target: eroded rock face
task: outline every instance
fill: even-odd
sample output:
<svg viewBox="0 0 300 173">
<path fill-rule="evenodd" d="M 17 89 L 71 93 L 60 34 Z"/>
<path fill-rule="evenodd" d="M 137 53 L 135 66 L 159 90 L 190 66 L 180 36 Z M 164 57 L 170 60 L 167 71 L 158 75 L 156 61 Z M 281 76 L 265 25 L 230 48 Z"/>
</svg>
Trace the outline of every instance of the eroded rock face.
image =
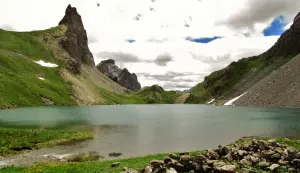
<svg viewBox="0 0 300 173">
<path fill-rule="evenodd" d="M 128 89 L 136 91 L 141 89 L 141 86 L 139 82 L 138 81 L 136 74 L 132 73 L 130 73 L 125 67 L 123 70 L 116 65 L 115 66 L 115 61 L 111 59 L 103 61 L 102 61 L 97 65 L 97 69 L 104 74 L 117 83 L 118 83 L 122 86 Z"/>
<path fill-rule="evenodd" d="M 65 15 L 61 21 L 60 20 L 59 25 L 63 25 L 67 26 L 67 30 L 65 34 L 65 38 L 60 40 L 60 43 L 63 49 L 65 49 L 67 53 L 68 52 L 72 59 L 69 60 L 67 67 L 70 71 L 76 74 L 80 73 L 80 70 L 81 64 L 85 64 L 91 66 L 95 66 L 93 56 L 89 49 L 88 44 L 87 34 L 82 21 L 81 17 L 78 13 L 75 7 L 71 7 L 71 5 L 69 5 L 66 10 Z"/>
</svg>

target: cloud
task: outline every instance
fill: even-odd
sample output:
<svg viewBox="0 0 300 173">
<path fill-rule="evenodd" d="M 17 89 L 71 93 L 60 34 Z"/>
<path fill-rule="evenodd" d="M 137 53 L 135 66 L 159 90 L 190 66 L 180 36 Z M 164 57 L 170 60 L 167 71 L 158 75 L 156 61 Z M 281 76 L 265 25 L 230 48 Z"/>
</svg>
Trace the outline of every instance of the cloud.
<svg viewBox="0 0 300 173">
<path fill-rule="evenodd" d="M 88 35 L 88 43 L 91 44 L 98 42 L 97 38 L 94 36 Z"/>
<path fill-rule="evenodd" d="M 136 63 L 141 61 L 141 59 L 140 59 L 136 56 L 132 54 L 128 53 L 118 52 L 97 52 L 99 53 L 94 54 L 98 57 L 102 59 L 112 59 L 116 61 L 116 62 L 125 63 Z"/>
<path fill-rule="evenodd" d="M 168 90 L 169 89 L 174 89 L 175 88 L 177 90 L 188 89 L 193 87 L 194 86 L 187 83 L 183 84 L 170 83 L 166 83 L 168 84 L 163 84 L 162 87 Z"/>
<path fill-rule="evenodd" d="M 254 29 L 256 24 L 261 23 L 269 22 L 276 17 L 281 15 L 285 17 L 289 20 L 291 20 L 293 16 L 295 16 L 299 10 L 300 6 L 300 1 L 298 0 L 247 0 L 244 5 L 244 8 L 239 9 L 236 13 L 233 13 L 229 18 L 224 20 L 219 23 L 223 24 L 228 25 L 233 28 L 238 29 L 243 29 L 248 28 L 246 29 L 252 30 Z"/>
<path fill-rule="evenodd" d="M 5 30 L 12 31 L 16 31 L 12 26 L 7 24 L 4 24 L 0 26 L 0 28 Z"/>
<path fill-rule="evenodd" d="M 132 39 L 127 39 L 126 42 L 131 43 L 133 43 L 137 41 L 133 39 Z"/>
<path fill-rule="evenodd" d="M 173 58 L 170 54 L 166 53 L 164 54 L 158 55 L 154 62 L 155 62 L 156 65 L 162 66 L 166 66 L 167 64 L 173 60 Z"/>
</svg>

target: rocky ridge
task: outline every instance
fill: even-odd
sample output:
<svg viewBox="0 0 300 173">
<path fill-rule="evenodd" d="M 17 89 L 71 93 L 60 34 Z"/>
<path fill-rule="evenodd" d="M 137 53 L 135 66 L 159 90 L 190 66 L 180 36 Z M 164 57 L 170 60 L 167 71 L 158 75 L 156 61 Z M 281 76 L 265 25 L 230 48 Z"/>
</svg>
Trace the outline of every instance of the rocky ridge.
<svg viewBox="0 0 300 173">
<path fill-rule="evenodd" d="M 300 172 L 300 151 L 279 143 L 274 139 L 267 140 L 269 141 L 252 139 L 246 143 L 244 139 L 241 139 L 240 144 L 238 141 L 236 144 L 223 147 L 221 146 L 213 150 L 206 150 L 202 155 L 190 156 L 189 153 L 182 153 L 178 155 L 171 154 L 163 160 L 153 160 L 144 168 L 138 171 L 136 170 L 126 168 L 122 173 L 181 173 L 185 172 L 192 173 L 234 173 L 238 172 L 243 173 L 254 173 L 258 171 L 277 172 Z"/>
<path fill-rule="evenodd" d="M 123 70 L 116 65 L 115 66 L 115 61 L 111 59 L 107 60 L 105 60 L 100 62 L 97 66 L 97 68 L 100 72 L 104 74 L 117 83 L 126 88 L 131 90 L 136 91 L 141 89 L 141 86 L 135 73 L 130 73 L 125 67 Z"/>
<path fill-rule="evenodd" d="M 94 61 L 93 56 L 89 49 L 88 44 L 87 34 L 82 21 L 81 17 L 78 13 L 76 8 L 71 6 L 69 4 L 66 10 L 65 15 L 61 21 L 60 20 L 59 25 L 63 25 L 67 26 L 67 29 L 65 33 L 65 37 L 59 41 L 62 48 L 68 52 L 71 57 L 68 61 L 67 69 L 71 71 L 71 72 L 75 74 L 79 74 L 80 72 L 81 64 L 85 64 L 89 66 L 95 66 L 95 62 Z"/>
</svg>

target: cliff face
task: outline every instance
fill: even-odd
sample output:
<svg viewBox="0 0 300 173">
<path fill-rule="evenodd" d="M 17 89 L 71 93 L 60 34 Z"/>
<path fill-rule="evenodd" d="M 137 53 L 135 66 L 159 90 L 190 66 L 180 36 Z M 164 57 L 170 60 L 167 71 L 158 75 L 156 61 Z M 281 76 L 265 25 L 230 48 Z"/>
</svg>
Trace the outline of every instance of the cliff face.
<svg viewBox="0 0 300 173">
<path fill-rule="evenodd" d="M 89 66 L 95 66 L 93 56 L 89 49 L 88 44 L 87 34 L 85 29 L 84 28 L 82 20 L 75 7 L 71 7 L 71 5 L 69 5 L 66 10 L 65 15 L 63 18 L 59 23 L 59 25 L 63 25 L 67 26 L 67 31 L 66 31 L 64 39 L 60 39 L 60 43 L 63 49 L 64 49 L 68 52 L 71 57 L 71 59 L 69 60 L 67 68 L 73 73 L 75 74 L 79 74 L 80 70 L 81 64 L 85 64 Z"/>
<path fill-rule="evenodd" d="M 122 86 L 128 89 L 136 91 L 141 89 L 141 86 L 139 82 L 138 81 L 136 74 L 132 73 L 130 73 L 125 67 L 123 70 L 119 68 L 119 67 L 115 65 L 115 61 L 111 59 L 103 61 L 102 61 L 97 65 L 97 69 L 104 74 L 117 83 L 118 83 Z"/>
</svg>

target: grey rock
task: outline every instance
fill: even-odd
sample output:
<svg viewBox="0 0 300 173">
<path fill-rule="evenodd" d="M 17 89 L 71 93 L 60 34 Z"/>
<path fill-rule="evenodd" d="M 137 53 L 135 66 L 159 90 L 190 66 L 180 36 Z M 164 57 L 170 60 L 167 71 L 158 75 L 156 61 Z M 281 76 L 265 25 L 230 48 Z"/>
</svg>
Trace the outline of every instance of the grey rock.
<svg viewBox="0 0 300 173">
<path fill-rule="evenodd" d="M 256 173 L 254 171 L 250 169 L 242 168 L 240 171 L 240 173 Z"/>
<path fill-rule="evenodd" d="M 115 65 L 115 61 L 111 59 L 103 61 L 102 61 L 97 65 L 97 69 L 102 73 L 108 77 L 115 82 L 128 89 L 136 91 L 141 89 L 141 86 L 139 82 L 138 81 L 137 77 L 134 73 L 130 73 L 125 67 L 122 71 L 122 69 Z"/>
<path fill-rule="evenodd" d="M 170 154 L 169 157 L 172 159 L 179 161 L 180 158 L 181 157 L 174 154 Z"/>
<path fill-rule="evenodd" d="M 207 158 L 206 157 L 202 155 L 198 155 L 198 156 L 193 157 L 193 162 L 201 163 L 207 160 Z"/>
<path fill-rule="evenodd" d="M 236 166 L 234 165 L 227 165 L 220 167 L 215 170 L 218 171 L 220 173 L 235 173 L 236 171 Z"/>
<path fill-rule="evenodd" d="M 172 160 L 170 157 L 165 157 L 164 160 L 164 164 L 167 164 L 173 161 Z"/>
<path fill-rule="evenodd" d="M 191 160 L 192 162 L 193 158 L 191 156 L 187 155 L 183 155 L 182 157 L 181 155 L 179 162 L 183 165 L 185 166 L 190 163 Z"/>
<path fill-rule="evenodd" d="M 213 150 L 208 150 L 206 156 L 210 159 L 215 160 L 219 158 L 219 154 Z"/>
<path fill-rule="evenodd" d="M 274 171 L 281 166 L 278 164 L 272 164 L 271 166 L 266 169 L 273 171 Z"/>
<path fill-rule="evenodd" d="M 146 166 L 143 171 L 142 173 L 152 173 L 152 169 L 151 166 Z"/>
<path fill-rule="evenodd" d="M 238 152 L 237 152 L 240 157 L 243 157 L 248 154 L 248 152 L 244 150 L 238 150 Z"/>
<path fill-rule="evenodd" d="M 109 153 L 109 156 L 114 157 L 118 157 L 122 155 L 122 153 L 117 152 L 116 152 Z"/>
<path fill-rule="evenodd" d="M 245 159 L 243 159 L 239 162 L 244 165 L 251 166 L 252 164 L 253 163 Z"/>
<path fill-rule="evenodd" d="M 150 166 L 155 169 L 159 169 L 159 168 L 163 167 L 164 163 L 163 161 L 157 160 L 153 160 L 150 162 Z"/>
<path fill-rule="evenodd" d="M 271 166 L 270 165 L 270 163 L 265 160 L 264 160 L 258 163 L 258 165 L 259 167 L 264 168 Z"/>
<path fill-rule="evenodd" d="M 71 7 L 71 5 L 69 5 L 66 10 L 65 15 L 61 21 L 60 20 L 59 25 L 63 25 L 67 26 L 67 30 L 64 38 L 60 39 L 60 43 L 61 47 L 67 51 L 71 58 L 68 63 L 68 69 L 73 71 L 70 72 L 77 74 L 80 73 L 80 68 L 82 63 L 91 66 L 95 66 L 93 56 L 89 49 L 88 44 L 87 34 L 82 21 L 81 17 L 78 13 L 75 7 Z"/>
<path fill-rule="evenodd" d="M 120 162 L 115 162 L 111 164 L 111 167 L 118 167 L 120 164 Z"/>
</svg>

